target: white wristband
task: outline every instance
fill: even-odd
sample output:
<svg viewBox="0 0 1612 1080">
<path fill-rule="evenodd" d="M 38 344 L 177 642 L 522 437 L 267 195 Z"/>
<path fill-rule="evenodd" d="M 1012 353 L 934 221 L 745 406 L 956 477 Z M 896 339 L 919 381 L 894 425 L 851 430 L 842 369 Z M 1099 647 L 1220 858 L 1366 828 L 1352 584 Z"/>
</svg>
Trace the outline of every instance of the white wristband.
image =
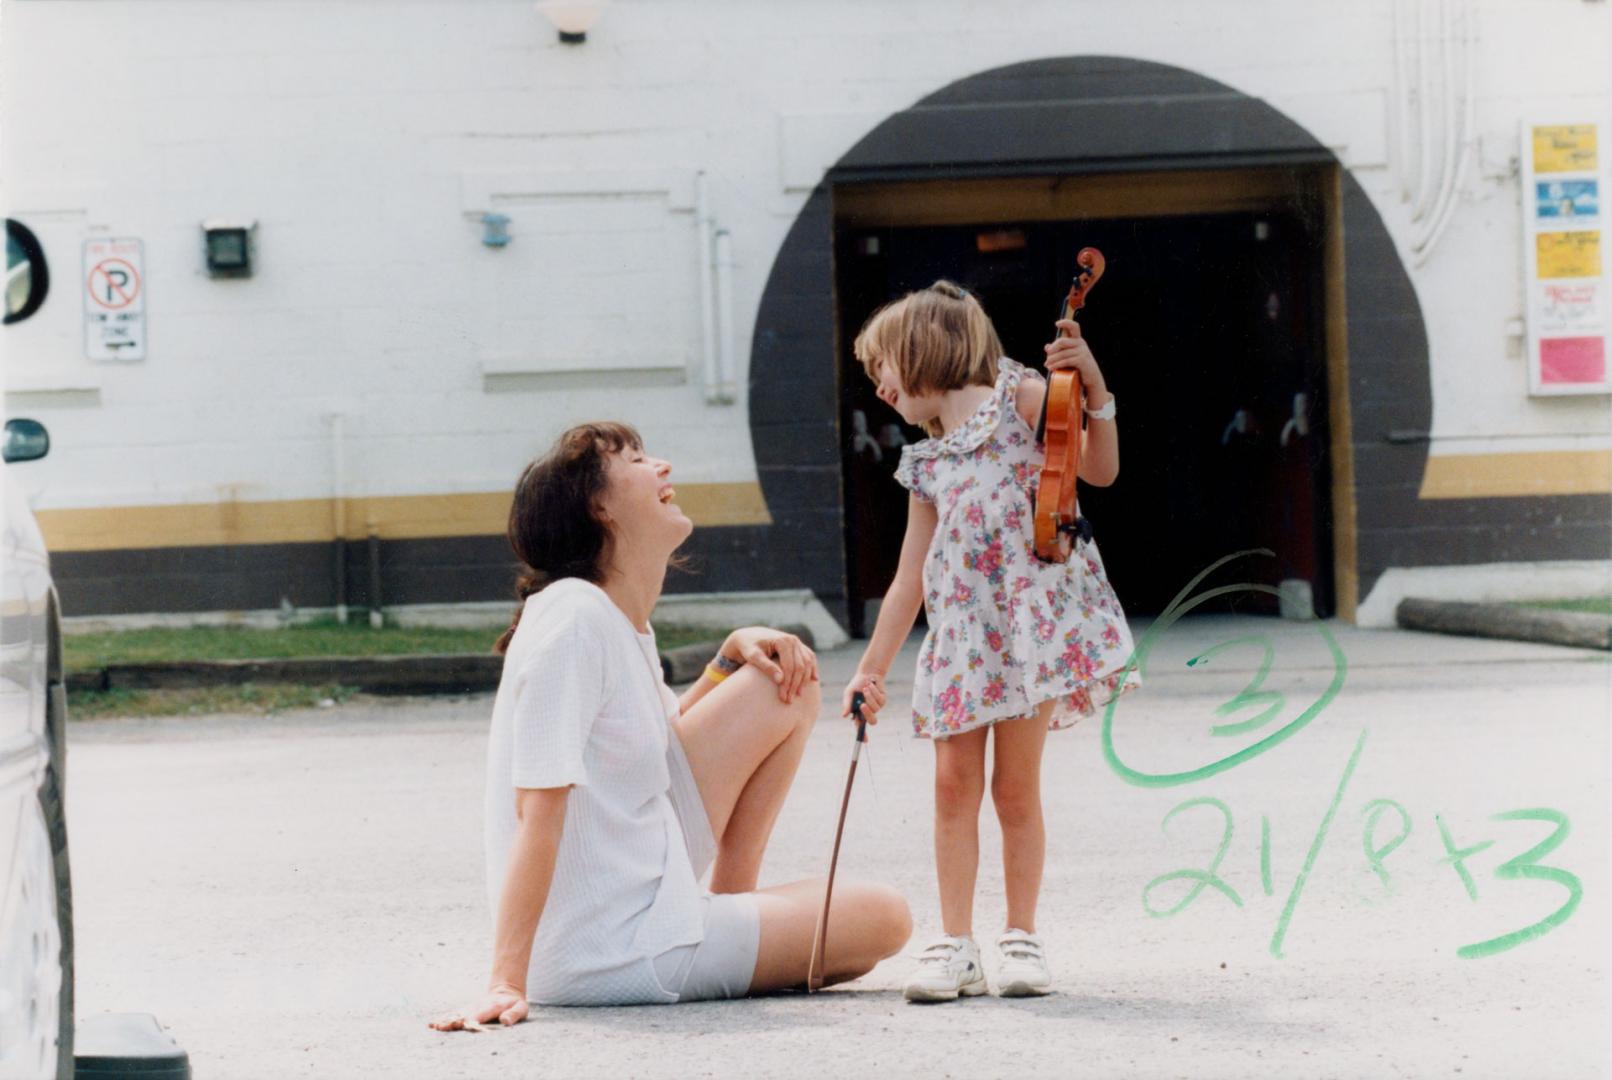
<svg viewBox="0 0 1612 1080">
<path fill-rule="evenodd" d="M 1113 420 L 1116 414 L 1116 398 L 1111 394 L 1109 399 L 1104 405 L 1097 409 L 1085 408 L 1084 411 L 1087 416 L 1095 420 Z"/>
</svg>

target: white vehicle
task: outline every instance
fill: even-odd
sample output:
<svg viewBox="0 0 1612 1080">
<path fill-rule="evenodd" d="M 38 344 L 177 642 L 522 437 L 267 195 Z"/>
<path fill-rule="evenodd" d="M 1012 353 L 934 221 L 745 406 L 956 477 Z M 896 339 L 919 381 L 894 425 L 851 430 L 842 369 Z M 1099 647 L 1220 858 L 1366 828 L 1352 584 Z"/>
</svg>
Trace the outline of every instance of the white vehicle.
<svg viewBox="0 0 1612 1080">
<path fill-rule="evenodd" d="M 0 1078 L 69 1078 L 73 1076 L 73 956 L 70 888 L 64 802 L 66 702 L 58 605 L 42 535 L 14 474 L 18 463 L 43 457 L 50 446 L 46 429 L 32 420 L 7 421 L 0 484 L 4 501 L 3 595 L 0 599 Z"/>
</svg>

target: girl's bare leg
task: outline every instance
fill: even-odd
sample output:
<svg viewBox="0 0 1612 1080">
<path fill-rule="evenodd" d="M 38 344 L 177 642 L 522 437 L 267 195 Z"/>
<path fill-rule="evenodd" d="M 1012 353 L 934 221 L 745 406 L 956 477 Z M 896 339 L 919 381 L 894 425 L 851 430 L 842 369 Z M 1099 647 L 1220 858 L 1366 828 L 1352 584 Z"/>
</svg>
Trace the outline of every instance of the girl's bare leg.
<svg viewBox="0 0 1612 1080">
<path fill-rule="evenodd" d="M 1042 757 L 1052 703 L 1047 702 L 1032 717 L 996 724 L 994 757 L 991 782 L 993 802 L 1003 835 L 1003 862 L 1008 927 L 1035 934 L 1035 917 L 1044 868 L 1046 841 L 1040 789 Z"/>
<path fill-rule="evenodd" d="M 984 792 L 987 728 L 980 728 L 947 738 L 934 740 L 936 759 L 935 798 L 935 853 L 944 933 L 953 936 L 972 936 L 972 908 L 979 861 L 979 814 Z"/>
<path fill-rule="evenodd" d="M 899 952 L 911 935 L 912 921 L 905 899 L 891 887 L 837 877 L 830 912 L 825 954 L 817 966 L 827 985 L 863 976 L 881 960 Z M 754 994 L 805 986 L 824 896 L 824 879 L 819 878 L 766 889 L 754 893 L 761 916 L 760 948 L 749 993 Z"/>
<path fill-rule="evenodd" d="M 820 683 L 809 681 L 791 704 L 780 702 L 776 685 L 760 672 L 748 666 L 723 681 L 674 722 L 719 846 L 711 877 L 713 893 L 748 892 L 756 888 L 765 848 L 798 766 L 821 703 Z"/>
</svg>

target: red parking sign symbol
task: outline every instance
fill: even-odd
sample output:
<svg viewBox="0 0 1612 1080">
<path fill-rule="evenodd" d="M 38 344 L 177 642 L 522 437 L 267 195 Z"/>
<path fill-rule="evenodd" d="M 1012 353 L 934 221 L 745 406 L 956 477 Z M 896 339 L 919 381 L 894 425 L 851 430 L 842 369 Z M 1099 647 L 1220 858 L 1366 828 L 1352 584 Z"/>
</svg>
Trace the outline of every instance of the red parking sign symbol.
<svg viewBox="0 0 1612 1080">
<path fill-rule="evenodd" d="M 132 264 L 122 258 L 110 257 L 95 264 L 88 277 L 87 284 L 91 300 L 98 306 L 108 310 L 117 310 L 132 304 L 139 295 L 141 284 L 139 274 Z"/>
</svg>

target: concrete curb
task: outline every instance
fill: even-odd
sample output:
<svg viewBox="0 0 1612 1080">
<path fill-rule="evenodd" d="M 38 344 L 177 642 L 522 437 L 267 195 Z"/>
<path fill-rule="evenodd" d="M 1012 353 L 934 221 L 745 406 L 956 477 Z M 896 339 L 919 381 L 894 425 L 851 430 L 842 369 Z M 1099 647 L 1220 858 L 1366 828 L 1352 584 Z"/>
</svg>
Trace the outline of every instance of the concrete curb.
<svg viewBox="0 0 1612 1080">
<path fill-rule="evenodd" d="M 1401 628 L 1439 633 L 1518 640 L 1612 651 L 1612 616 L 1591 613 L 1562 611 L 1497 603 L 1475 603 L 1406 598 L 1396 607 L 1396 621 Z"/>
<path fill-rule="evenodd" d="M 68 672 L 67 689 L 81 691 L 177 689 L 242 685 L 246 683 L 349 686 L 366 693 L 385 695 L 468 694 L 496 690 L 502 671 L 503 657 L 493 653 L 382 656 L 349 658 L 335 657 L 245 660 L 159 662 L 110 665 L 94 671 Z M 696 679 L 722 643 L 722 637 L 664 650 L 660 655 L 662 670 L 669 684 L 686 683 Z M 783 627 L 811 646 L 815 638 L 806 626 Z"/>
<path fill-rule="evenodd" d="M 189 661 L 110 665 L 98 671 L 68 673 L 69 690 L 148 690 L 233 686 L 248 683 L 322 685 L 340 685 L 375 694 L 452 694 L 481 692 L 497 688 L 504 658 L 490 653 L 386 656 L 353 658 L 331 657 L 258 660 Z"/>
</svg>

